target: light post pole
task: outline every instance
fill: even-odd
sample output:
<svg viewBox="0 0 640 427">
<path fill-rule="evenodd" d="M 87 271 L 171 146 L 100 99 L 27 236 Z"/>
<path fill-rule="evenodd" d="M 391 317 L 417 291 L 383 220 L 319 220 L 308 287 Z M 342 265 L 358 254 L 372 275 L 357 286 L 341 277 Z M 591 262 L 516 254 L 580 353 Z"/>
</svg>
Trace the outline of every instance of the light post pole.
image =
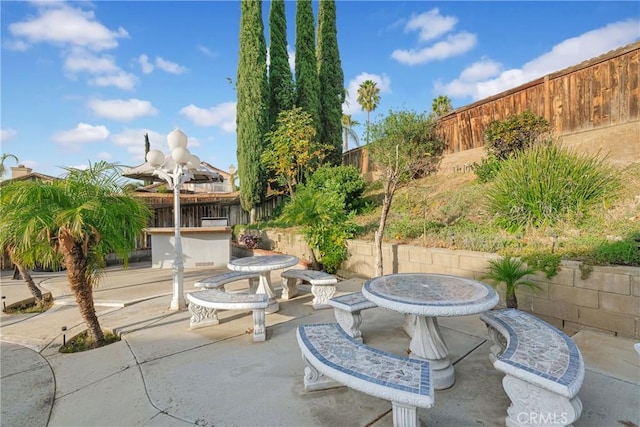
<svg viewBox="0 0 640 427">
<path fill-rule="evenodd" d="M 147 153 L 146 160 L 153 169 L 153 174 L 163 179 L 173 191 L 174 199 L 174 250 L 173 273 L 173 294 L 169 310 L 180 310 L 186 307 L 183 289 L 183 275 L 184 269 L 181 234 L 181 223 L 180 192 L 184 183 L 190 181 L 193 177 L 193 173 L 200 168 L 201 160 L 196 156 L 191 154 L 187 148 L 188 137 L 178 128 L 168 134 L 167 140 L 171 153 L 167 157 L 160 150 L 152 150 Z"/>
</svg>

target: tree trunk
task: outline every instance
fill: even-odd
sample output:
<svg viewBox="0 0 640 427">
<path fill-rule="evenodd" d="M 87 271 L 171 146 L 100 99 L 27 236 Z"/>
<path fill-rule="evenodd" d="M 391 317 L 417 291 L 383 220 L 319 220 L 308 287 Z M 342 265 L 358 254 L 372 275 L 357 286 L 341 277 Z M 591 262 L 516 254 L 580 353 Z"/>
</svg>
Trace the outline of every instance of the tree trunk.
<svg viewBox="0 0 640 427">
<path fill-rule="evenodd" d="M 81 315 L 85 322 L 88 329 L 89 334 L 98 347 L 104 345 L 105 339 L 96 314 L 94 304 L 91 284 L 89 282 L 87 276 L 87 260 L 83 250 L 82 244 L 73 241 L 72 237 L 65 233 L 61 232 L 59 241 L 65 265 L 67 269 L 67 276 L 69 284 L 78 304 Z"/>
<path fill-rule="evenodd" d="M 41 291 L 36 285 L 27 269 L 25 269 L 23 265 L 19 263 L 15 263 L 16 266 L 20 274 L 25 282 L 27 286 L 34 298 L 37 305 L 42 306 L 44 302 L 43 296 Z"/>
<path fill-rule="evenodd" d="M 250 216 L 249 221 L 250 224 L 254 224 L 256 221 L 256 210 L 255 206 L 253 207 L 252 207 L 249 213 Z"/>
<path fill-rule="evenodd" d="M 375 234 L 376 259 L 375 262 L 375 277 L 379 277 L 383 275 L 382 243 L 388 215 L 391 205 L 393 196 L 392 187 L 389 182 L 385 182 L 385 191 L 379 227 Z"/>
<path fill-rule="evenodd" d="M 517 309 L 518 308 L 517 297 L 516 299 L 515 289 L 513 288 L 507 288 L 506 293 L 506 297 L 505 295 L 507 308 L 513 308 Z"/>
<path fill-rule="evenodd" d="M 30 274 L 26 268 L 20 263 L 15 260 L 10 250 L 9 253 L 9 257 L 27 286 L 35 300 L 36 304 L 41 307 L 44 302 L 41 290 L 35 285 L 35 284 Z"/>
</svg>

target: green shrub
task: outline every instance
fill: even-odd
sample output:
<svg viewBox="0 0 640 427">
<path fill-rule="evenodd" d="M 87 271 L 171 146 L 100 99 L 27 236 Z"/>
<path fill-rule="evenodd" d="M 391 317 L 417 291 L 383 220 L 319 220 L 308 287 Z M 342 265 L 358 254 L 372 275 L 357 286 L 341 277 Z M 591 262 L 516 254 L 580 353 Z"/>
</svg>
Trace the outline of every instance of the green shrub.
<svg viewBox="0 0 640 427">
<path fill-rule="evenodd" d="M 366 183 L 357 168 L 353 166 L 323 166 L 314 172 L 307 182 L 307 187 L 315 189 L 319 192 L 333 191 L 344 196 L 345 206 L 347 212 L 359 210 L 363 204 L 361 197 L 366 187 Z"/>
<path fill-rule="evenodd" d="M 548 121 L 544 118 L 536 115 L 529 111 L 526 111 L 520 114 L 516 114 L 511 116 L 505 120 L 499 121 L 493 121 L 485 128 L 485 149 L 488 155 L 498 160 L 505 160 L 512 155 L 523 151 L 533 146 L 541 137 L 546 135 L 550 129 Z"/>
<path fill-rule="evenodd" d="M 620 184 L 613 168 L 604 164 L 604 160 L 589 155 L 579 155 L 555 145 L 538 145 L 505 161 L 492 186 L 487 191 L 488 210 L 495 215 L 499 224 L 512 230 L 527 226 L 551 225 L 563 220 L 580 224 L 592 206 L 605 201 L 616 194 Z"/>
<path fill-rule="evenodd" d="M 529 266 L 537 271 L 541 271 L 545 273 L 545 276 L 548 280 L 557 275 L 560 270 L 561 255 L 557 253 L 553 253 L 544 251 L 546 252 L 534 252 L 521 256 L 522 260 L 528 264 Z"/>
<path fill-rule="evenodd" d="M 348 214 L 345 209 L 344 195 L 334 190 L 319 191 L 315 188 L 304 185 L 299 185 L 295 194 L 283 209 L 282 220 L 291 224 L 302 226 L 301 232 L 307 243 L 312 250 L 315 258 L 321 263 L 324 270 L 330 273 L 334 273 L 348 256 L 347 245 L 347 240 L 353 237 L 358 228 L 353 221 L 353 212 Z"/>
</svg>

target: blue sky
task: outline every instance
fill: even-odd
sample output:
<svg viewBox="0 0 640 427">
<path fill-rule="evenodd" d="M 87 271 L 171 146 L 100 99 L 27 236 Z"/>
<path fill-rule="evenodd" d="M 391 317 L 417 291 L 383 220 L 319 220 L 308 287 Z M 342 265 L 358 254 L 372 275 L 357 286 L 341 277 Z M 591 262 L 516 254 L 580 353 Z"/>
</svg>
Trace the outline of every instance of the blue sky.
<svg viewBox="0 0 640 427">
<path fill-rule="evenodd" d="M 229 80 L 236 81 L 240 9 L 239 1 L 108 1 L 86 2 L 39 1 L 29 2 L 1 1 L 1 120 L 2 152 L 16 155 L 22 163 L 38 172 L 56 176 L 64 173 L 60 166 L 80 167 L 102 160 L 133 166 L 143 162 L 144 134 L 149 132 L 152 148 L 167 152 L 166 134 L 178 126 L 189 136 L 189 149 L 201 159 L 225 170 L 236 164 L 235 91 Z M 363 136 L 367 117 L 355 100 L 358 85 L 367 78 L 376 81 L 381 90 L 381 104 L 372 114 L 372 121 L 392 109 L 406 108 L 429 112 L 433 98 L 446 94 L 457 108 L 615 49 L 640 39 L 640 7 L 637 1 L 571 2 L 337 1 L 338 39 L 346 86 L 353 100 L 342 109 L 363 125 L 355 129 Z M 286 1 L 289 53 L 295 55 L 295 1 Z M 262 2 L 267 42 L 269 1 Z M 15 166 L 11 158 L 4 166 Z M 313 2 L 315 15 L 319 5 Z"/>
</svg>

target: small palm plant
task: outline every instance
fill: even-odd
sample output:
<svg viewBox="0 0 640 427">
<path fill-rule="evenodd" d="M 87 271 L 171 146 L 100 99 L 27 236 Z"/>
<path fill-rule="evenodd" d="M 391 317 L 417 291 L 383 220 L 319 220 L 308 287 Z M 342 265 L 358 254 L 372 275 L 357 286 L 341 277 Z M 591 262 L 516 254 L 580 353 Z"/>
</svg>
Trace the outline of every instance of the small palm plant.
<svg viewBox="0 0 640 427">
<path fill-rule="evenodd" d="M 522 285 L 527 286 L 533 289 L 537 289 L 538 285 L 530 281 L 524 279 L 525 276 L 533 274 L 537 271 L 527 265 L 519 259 L 507 256 L 500 259 L 489 261 L 489 271 L 481 278 L 495 282 L 494 285 L 496 286 L 503 282 L 506 286 L 506 304 L 508 308 L 518 308 L 517 298 L 515 292 L 517 287 Z"/>
</svg>

